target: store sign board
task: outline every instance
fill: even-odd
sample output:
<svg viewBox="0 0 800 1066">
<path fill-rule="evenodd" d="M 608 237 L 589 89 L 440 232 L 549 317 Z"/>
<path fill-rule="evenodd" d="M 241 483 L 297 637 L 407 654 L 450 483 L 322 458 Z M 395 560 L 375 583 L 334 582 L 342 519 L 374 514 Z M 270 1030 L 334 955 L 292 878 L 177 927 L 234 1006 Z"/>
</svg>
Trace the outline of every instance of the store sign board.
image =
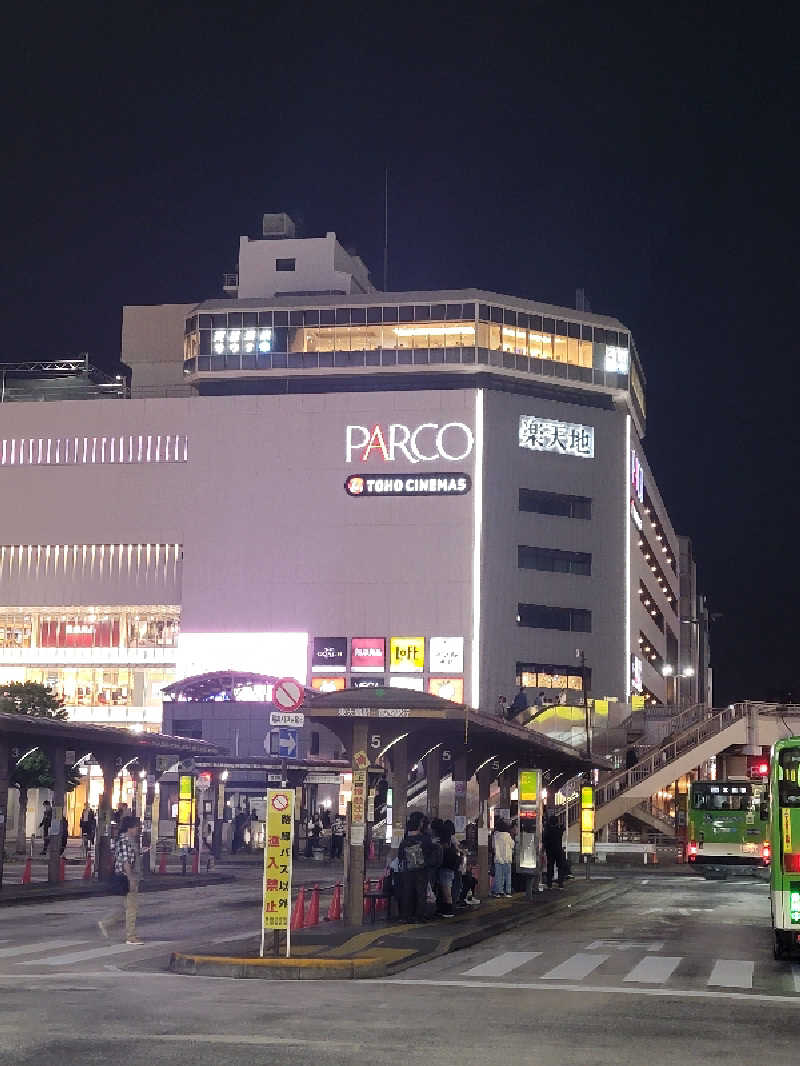
<svg viewBox="0 0 800 1066">
<path fill-rule="evenodd" d="M 521 415 L 519 421 L 519 432 L 518 439 L 520 447 L 538 451 L 545 451 L 585 458 L 594 458 L 594 427 L 548 419 L 533 415 Z"/>
<path fill-rule="evenodd" d="M 328 693 L 345 690 L 346 685 L 344 677 L 324 677 L 319 676 L 312 678 L 311 688 L 322 693 Z"/>
<path fill-rule="evenodd" d="M 436 472 L 423 477 L 402 475 L 394 477 L 366 478 L 360 475 L 351 475 L 345 481 L 344 485 L 346 493 L 353 497 L 419 496 L 455 496 L 467 494 L 471 489 L 471 478 L 465 473 Z"/>
<path fill-rule="evenodd" d="M 385 637 L 353 637 L 351 643 L 351 665 L 352 669 L 383 672 L 385 664 L 386 642 Z"/>
<path fill-rule="evenodd" d="M 353 677 L 351 680 L 351 688 L 383 688 L 385 684 L 385 680 L 383 676 L 370 676 L 368 677 Z"/>
<path fill-rule="evenodd" d="M 352 791 L 351 825 L 363 825 L 365 821 L 367 790 L 367 769 L 353 770 Z"/>
<path fill-rule="evenodd" d="M 463 678 L 449 677 L 429 678 L 429 692 L 444 699 L 459 703 L 463 703 L 464 695 L 464 683 Z"/>
<path fill-rule="evenodd" d="M 420 692 L 424 691 L 424 685 L 423 678 L 418 676 L 404 677 L 395 675 L 390 677 L 389 688 L 398 688 Z"/>
<path fill-rule="evenodd" d="M 423 637 L 390 637 L 390 671 L 423 671 L 425 661 L 424 650 L 425 642 Z"/>
<path fill-rule="evenodd" d="M 635 451 L 632 448 L 630 461 L 631 477 L 631 484 L 633 492 L 640 503 L 644 503 L 644 475 L 642 466 Z"/>
<path fill-rule="evenodd" d="M 464 658 L 464 637 L 430 637 L 430 663 L 429 668 L 431 672 L 462 673 Z"/>
<path fill-rule="evenodd" d="M 533 803 L 537 802 L 539 794 L 539 782 L 540 770 L 520 770 L 518 780 L 518 801 L 524 803 Z"/>
<path fill-rule="evenodd" d="M 400 423 L 391 423 L 386 426 L 376 423 L 371 427 L 360 425 L 347 425 L 345 432 L 345 462 L 350 463 L 356 461 L 367 462 L 371 456 L 386 462 L 394 462 L 398 457 L 409 463 L 446 461 L 458 462 L 470 455 L 474 446 L 474 437 L 471 428 L 462 422 L 436 423 L 426 422 L 412 428 Z"/>
<path fill-rule="evenodd" d="M 333 671 L 337 672 L 346 670 L 348 642 L 346 637 L 314 637 L 312 649 L 312 671 L 319 672 Z"/>
</svg>

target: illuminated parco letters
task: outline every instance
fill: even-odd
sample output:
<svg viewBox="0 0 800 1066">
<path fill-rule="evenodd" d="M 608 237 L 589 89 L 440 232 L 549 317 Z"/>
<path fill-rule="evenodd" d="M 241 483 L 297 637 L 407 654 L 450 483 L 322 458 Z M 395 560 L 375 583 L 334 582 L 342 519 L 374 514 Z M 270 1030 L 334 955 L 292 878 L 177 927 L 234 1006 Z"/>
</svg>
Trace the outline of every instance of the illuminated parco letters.
<svg viewBox="0 0 800 1066">
<path fill-rule="evenodd" d="M 350 463 L 358 459 L 365 463 L 373 452 L 385 462 L 393 462 L 399 454 L 406 462 L 412 463 L 445 461 L 458 462 L 470 455 L 474 445 L 473 431 L 465 424 L 457 421 L 440 425 L 436 423 L 424 423 L 412 429 L 403 424 L 391 423 L 386 430 L 378 423 L 371 427 L 350 424 L 346 428 L 346 462 Z"/>
</svg>

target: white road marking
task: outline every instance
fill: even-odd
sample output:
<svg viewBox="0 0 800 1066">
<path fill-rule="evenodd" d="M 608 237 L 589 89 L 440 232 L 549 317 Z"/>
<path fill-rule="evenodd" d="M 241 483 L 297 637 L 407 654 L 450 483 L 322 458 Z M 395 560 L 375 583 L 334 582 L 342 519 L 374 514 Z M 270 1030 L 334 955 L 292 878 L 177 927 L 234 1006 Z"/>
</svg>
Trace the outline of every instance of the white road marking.
<svg viewBox="0 0 800 1066">
<path fill-rule="evenodd" d="M 19 945 L 12 947 L 0 948 L 0 958 L 12 958 L 18 955 L 29 954 L 41 952 L 80 945 L 89 942 L 85 939 L 58 939 L 56 940 L 41 940 L 35 943 L 31 943 Z"/>
<path fill-rule="evenodd" d="M 645 956 L 624 978 L 624 982 L 636 982 L 656 984 L 662 984 L 667 981 L 682 960 L 682 957 L 657 956 Z"/>
<path fill-rule="evenodd" d="M 604 954 L 588 954 L 578 952 L 553 969 L 542 975 L 542 980 L 580 980 L 592 972 L 603 963 L 608 960 L 609 956 Z"/>
<path fill-rule="evenodd" d="M 752 988 L 754 961 L 717 959 L 707 983 L 712 985 L 741 988 Z"/>
<path fill-rule="evenodd" d="M 215 944 L 236 941 L 246 940 L 258 936 L 258 933 L 246 932 L 240 932 L 240 933 L 219 937 L 212 939 L 211 943 Z"/>
<path fill-rule="evenodd" d="M 523 951 L 509 951 L 499 955 L 462 973 L 462 976 L 486 977 L 497 976 L 503 976 L 542 954 L 538 951 L 529 952 Z"/>
<path fill-rule="evenodd" d="M 52 956 L 34 960 L 27 960 L 21 964 L 26 966 L 39 965 L 53 966 L 60 965 L 69 965 L 91 959 L 100 958 L 123 952 L 131 952 L 143 947 L 161 947 L 169 942 L 150 941 L 140 945 L 129 945 L 124 943 L 96 948 L 89 950 Z"/>
<path fill-rule="evenodd" d="M 364 1042 L 356 1041 L 347 1042 L 327 1039 L 309 1039 L 298 1037 L 272 1035 L 222 1034 L 200 1034 L 196 1033 L 178 1034 L 162 1034 L 143 1032 L 137 1035 L 137 1038 L 168 1042 L 176 1042 L 188 1045 L 197 1043 L 224 1045 L 308 1047 L 351 1049 L 361 1050 L 365 1048 Z"/>
<path fill-rule="evenodd" d="M 688 990 L 669 988 L 647 988 L 627 986 L 595 986 L 580 984 L 562 984 L 555 986 L 538 982 L 493 982 L 476 980 L 375 978 L 364 980 L 365 984 L 380 984 L 417 986 L 470 988 L 474 990 L 512 990 L 516 992 L 523 990 L 542 992 L 557 992 L 596 993 L 605 996 L 616 994 L 640 995 L 665 998 L 711 999 L 779 1003 L 800 1008 L 800 996 L 751 993 L 730 991 Z"/>
<path fill-rule="evenodd" d="M 642 950 L 649 952 L 656 952 L 662 950 L 664 945 L 664 941 L 655 941 L 649 942 L 633 941 L 612 939 L 610 940 L 596 940 L 591 942 L 586 949 L 588 951 L 595 951 L 601 949 L 631 950 L 635 949 Z"/>
</svg>

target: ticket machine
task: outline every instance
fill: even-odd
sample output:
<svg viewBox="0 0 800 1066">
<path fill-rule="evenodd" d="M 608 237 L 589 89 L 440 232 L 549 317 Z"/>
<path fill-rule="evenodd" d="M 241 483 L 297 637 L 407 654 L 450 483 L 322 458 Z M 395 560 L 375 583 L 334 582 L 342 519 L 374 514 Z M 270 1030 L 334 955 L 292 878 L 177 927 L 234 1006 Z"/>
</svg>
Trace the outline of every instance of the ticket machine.
<svg viewBox="0 0 800 1066">
<path fill-rule="evenodd" d="M 526 895 L 531 899 L 534 892 L 538 891 L 542 876 L 541 861 L 542 771 L 537 769 L 519 769 L 518 774 L 518 804 L 519 834 L 515 856 L 516 870 L 526 878 Z"/>
</svg>

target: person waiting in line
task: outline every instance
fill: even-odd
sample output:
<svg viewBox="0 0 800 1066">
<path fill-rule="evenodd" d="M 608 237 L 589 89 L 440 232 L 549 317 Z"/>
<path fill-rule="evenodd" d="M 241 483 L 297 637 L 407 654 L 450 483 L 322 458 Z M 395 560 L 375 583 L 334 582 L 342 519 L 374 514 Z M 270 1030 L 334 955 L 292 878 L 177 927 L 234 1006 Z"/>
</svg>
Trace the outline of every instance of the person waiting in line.
<svg viewBox="0 0 800 1066">
<path fill-rule="evenodd" d="M 341 816 L 337 816 L 332 827 L 332 850 L 331 855 L 332 859 L 339 859 L 343 857 L 343 847 L 346 831 L 345 821 Z"/>
<path fill-rule="evenodd" d="M 66 850 L 68 839 L 68 822 L 66 816 L 62 814 L 60 822 L 60 849 L 59 853 L 62 857 Z"/>
<path fill-rule="evenodd" d="M 474 894 L 477 887 L 477 881 L 472 872 L 470 865 L 470 854 L 466 839 L 458 847 L 460 858 L 459 874 L 460 878 L 460 886 L 458 892 L 455 896 L 456 903 L 465 906 L 475 906 L 480 904 L 480 900 Z"/>
<path fill-rule="evenodd" d="M 43 856 L 48 852 L 50 828 L 52 823 L 52 806 L 50 800 L 45 800 L 43 804 L 43 815 L 39 825 L 43 832 L 43 845 L 41 853 Z"/>
<path fill-rule="evenodd" d="M 79 827 L 83 844 L 84 858 L 88 856 L 90 849 L 94 847 L 96 834 L 96 816 L 94 810 L 87 804 L 84 805 L 79 824 Z"/>
<path fill-rule="evenodd" d="M 494 864 L 495 870 L 494 891 L 493 895 L 508 897 L 512 896 L 511 885 L 511 873 L 514 843 L 506 823 L 500 820 L 496 826 L 493 837 L 494 847 Z"/>
<path fill-rule="evenodd" d="M 455 916 L 454 902 L 456 897 L 454 891 L 461 857 L 453 841 L 454 824 L 449 820 L 442 823 L 440 834 L 440 841 L 442 848 L 442 861 L 439 870 L 439 882 L 441 895 L 440 912 L 443 918 L 451 918 Z"/>
<path fill-rule="evenodd" d="M 429 880 L 429 869 L 433 855 L 433 844 L 431 838 L 425 831 L 427 820 L 421 811 L 413 811 L 407 820 L 405 833 L 398 850 L 399 896 L 399 912 L 401 921 L 411 922 L 427 920 Z"/>
<path fill-rule="evenodd" d="M 552 888 L 554 872 L 554 867 L 558 866 L 558 888 L 563 888 L 566 875 L 566 858 L 562 844 L 563 830 L 554 814 L 548 818 L 543 834 L 543 845 L 547 861 L 546 880 L 548 889 Z"/>
</svg>

